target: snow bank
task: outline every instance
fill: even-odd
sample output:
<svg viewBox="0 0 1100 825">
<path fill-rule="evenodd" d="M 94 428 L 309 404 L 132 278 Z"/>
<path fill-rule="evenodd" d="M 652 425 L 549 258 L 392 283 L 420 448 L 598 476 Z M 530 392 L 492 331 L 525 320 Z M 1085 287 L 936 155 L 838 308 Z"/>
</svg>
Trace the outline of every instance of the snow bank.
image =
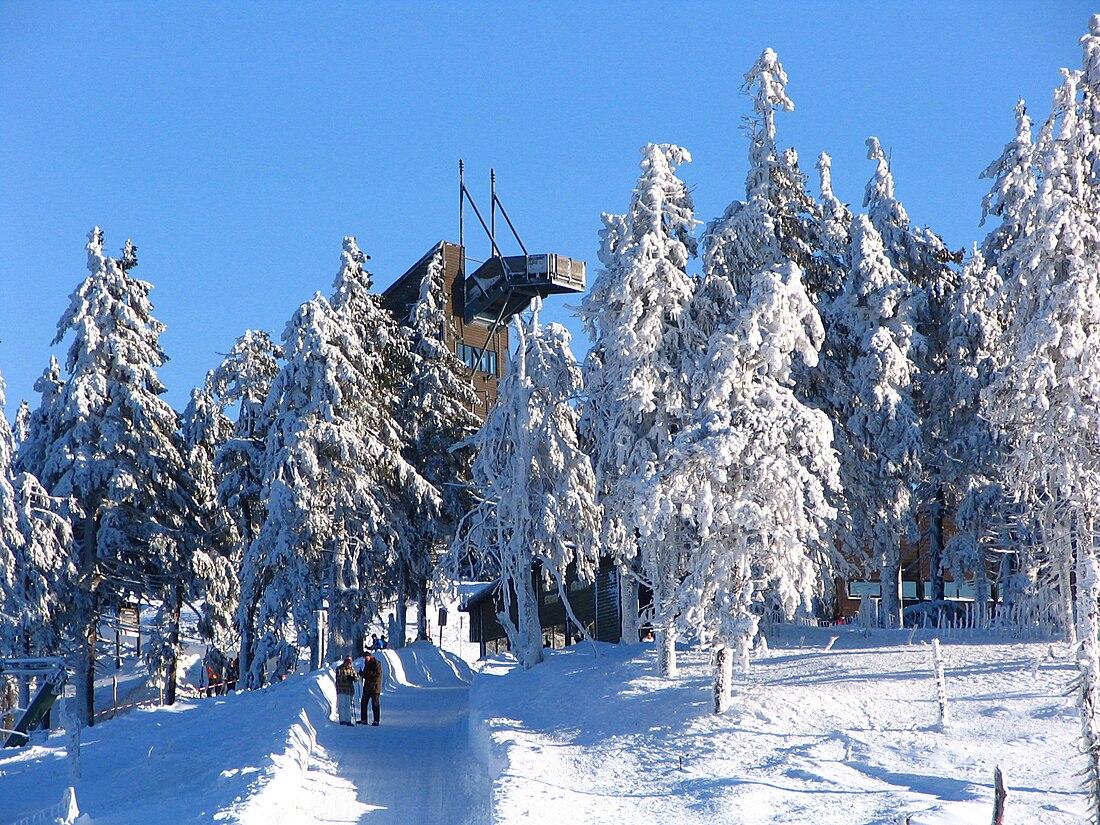
<svg viewBox="0 0 1100 825">
<path fill-rule="evenodd" d="M 524 821 L 524 817 L 579 823 L 674 822 L 682 825 L 770 823 L 886 823 L 908 814 L 912 825 L 960 825 L 991 819 L 993 770 L 1000 765 L 1009 788 L 1007 815 L 1014 821 L 1060 825 L 1081 821 L 1085 798 L 1075 772 L 1082 766 L 1073 742 L 1079 724 L 1064 689 L 1075 672 L 1064 645 L 1027 643 L 989 637 L 947 641 L 942 647 L 951 720 L 940 728 L 930 639 L 922 630 L 908 646 L 908 631 L 880 632 L 867 639 L 854 629 L 781 628 L 767 658 L 755 660 L 751 674 L 736 681 L 732 709 L 721 717 L 711 714 L 710 661 L 704 653 L 683 651 L 681 679 L 657 678 L 653 645 L 600 646 L 597 658 L 588 645 L 550 653 L 547 662 L 526 672 L 503 659 L 489 660 L 473 684 L 470 729 L 493 779 L 493 821 Z"/>
</svg>

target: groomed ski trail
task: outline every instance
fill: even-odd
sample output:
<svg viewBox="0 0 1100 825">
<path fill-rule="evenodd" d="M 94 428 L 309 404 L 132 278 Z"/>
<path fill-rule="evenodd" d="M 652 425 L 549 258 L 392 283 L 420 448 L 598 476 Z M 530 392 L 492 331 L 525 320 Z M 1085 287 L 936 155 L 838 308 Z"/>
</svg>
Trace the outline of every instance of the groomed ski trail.
<svg viewBox="0 0 1100 825">
<path fill-rule="evenodd" d="M 471 753 L 469 738 L 469 669 L 464 663 L 426 643 L 382 652 L 384 683 L 381 705 L 381 725 L 339 726 L 333 710 L 329 723 L 316 729 L 316 743 L 293 821 L 315 823 L 365 823 L 369 825 L 488 825 L 490 786 L 484 767 Z"/>
</svg>

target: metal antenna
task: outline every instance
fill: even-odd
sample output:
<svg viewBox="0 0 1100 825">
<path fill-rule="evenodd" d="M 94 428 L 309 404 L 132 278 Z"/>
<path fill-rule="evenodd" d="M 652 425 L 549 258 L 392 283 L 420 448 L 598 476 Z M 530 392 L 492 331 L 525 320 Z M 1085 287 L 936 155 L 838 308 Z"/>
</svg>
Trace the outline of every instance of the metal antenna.
<svg viewBox="0 0 1100 825">
<path fill-rule="evenodd" d="M 496 204 L 495 181 L 495 169 L 491 168 L 490 173 L 491 204 L 490 230 L 492 247 L 496 250 L 495 231 L 495 218 Z"/>
</svg>

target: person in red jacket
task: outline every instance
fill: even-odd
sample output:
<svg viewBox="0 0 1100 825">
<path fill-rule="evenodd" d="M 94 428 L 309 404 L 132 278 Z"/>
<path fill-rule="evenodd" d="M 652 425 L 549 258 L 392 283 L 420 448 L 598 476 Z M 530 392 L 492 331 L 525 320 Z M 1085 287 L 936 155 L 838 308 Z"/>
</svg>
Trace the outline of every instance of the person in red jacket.
<svg viewBox="0 0 1100 825">
<path fill-rule="evenodd" d="M 373 719 L 372 726 L 378 726 L 380 715 L 380 697 L 382 682 L 382 671 L 380 663 L 369 650 L 365 656 L 364 666 L 360 674 L 363 680 L 363 690 L 361 704 L 360 724 L 367 724 L 368 702 L 371 708 Z"/>
</svg>

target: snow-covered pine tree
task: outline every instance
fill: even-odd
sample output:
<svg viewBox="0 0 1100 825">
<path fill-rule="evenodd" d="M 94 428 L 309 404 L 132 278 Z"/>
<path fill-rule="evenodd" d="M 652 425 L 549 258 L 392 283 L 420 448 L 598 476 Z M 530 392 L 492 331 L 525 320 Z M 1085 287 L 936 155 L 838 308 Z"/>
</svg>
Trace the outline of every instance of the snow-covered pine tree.
<svg viewBox="0 0 1100 825">
<path fill-rule="evenodd" d="M 430 519 L 439 509 L 439 495 L 402 456 L 403 432 L 394 418 L 397 383 L 408 363 L 403 340 L 395 321 L 369 292 L 370 276 L 363 267 L 366 258 L 351 237 L 346 238 L 332 303 L 319 294 L 299 309 L 283 334 L 285 363 L 273 383 L 264 413 L 273 419 L 266 443 L 264 495 L 268 502 L 265 523 L 245 554 L 242 576 L 242 635 L 251 634 L 252 649 L 242 649 L 240 666 L 246 688 L 260 685 L 268 659 L 275 658 L 274 675 L 286 673 L 296 664 L 301 647 L 311 645 L 315 665 L 319 664 L 314 615 L 324 597 L 329 600 L 329 648 L 335 652 L 350 652 L 361 640 L 364 625 L 377 613 L 380 598 L 391 593 L 397 550 L 411 511 Z"/>
<path fill-rule="evenodd" d="M 582 389 L 582 372 L 569 349 L 569 333 L 559 324 L 539 325 L 540 298 L 535 297 L 529 321 L 517 316 L 513 323 L 517 339 L 515 356 L 499 388 L 498 401 L 474 439 L 473 490 L 480 501 L 465 517 L 446 561 L 446 573 L 456 574 L 470 555 L 481 561 L 484 569 L 498 576 L 500 601 L 497 617 L 508 636 L 510 648 L 524 668 L 531 668 L 544 659 L 535 576 L 544 576 L 554 583 L 575 627 L 583 633 L 585 628 L 573 617 L 567 594 L 567 574 L 589 582 L 594 577 L 599 555 L 597 543 L 600 516 L 595 497 L 595 478 L 589 458 L 580 448 L 577 436 L 577 416 L 571 403 Z"/>
<path fill-rule="evenodd" d="M 214 374 L 212 370 L 206 377 L 203 386 L 192 391 L 190 401 L 181 418 L 181 431 L 190 473 L 194 481 L 194 505 L 201 518 L 194 519 L 188 527 L 193 548 L 191 555 L 191 586 L 187 597 L 203 600 L 198 628 L 200 636 L 212 643 L 217 656 L 228 660 L 238 643 L 236 617 L 239 601 L 239 560 L 233 556 L 239 542 L 234 522 L 219 501 L 215 459 L 219 450 L 232 436 L 233 425 L 224 413 L 224 404 L 214 391 Z"/>
<path fill-rule="evenodd" d="M 382 598 L 396 595 L 403 576 L 407 594 L 409 581 L 420 598 L 420 622 L 425 623 L 427 579 L 431 563 L 432 547 L 417 544 L 419 527 L 440 517 L 441 493 L 404 457 L 411 440 L 405 429 L 405 410 L 400 408 L 403 391 L 414 369 L 410 338 L 370 290 L 372 279 L 364 264 L 367 259 L 353 237 L 345 237 L 341 268 L 335 280 L 332 306 L 343 322 L 358 336 L 364 359 L 361 363 L 370 396 L 359 409 L 370 488 L 369 505 L 351 516 L 365 536 L 348 550 L 358 550 L 358 558 L 346 557 L 342 574 L 337 566 L 333 588 L 354 600 L 348 603 L 347 616 L 355 619 L 354 631 L 345 631 L 361 637 L 367 623 L 378 613 Z M 335 621 L 330 621 L 331 632 L 339 631 Z M 341 640 L 333 634 L 333 645 Z"/>
<path fill-rule="evenodd" d="M 704 299 L 693 303 L 692 314 L 695 319 L 711 304 L 721 305 L 729 302 L 717 294 L 714 279 L 727 279 L 738 301 L 750 300 L 764 279 L 774 278 L 794 265 L 801 286 L 819 308 L 815 316 L 829 317 L 822 310 L 838 291 L 847 269 L 849 211 L 831 193 L 831 161 L 826 154 L 819 158 L 823 206 L 813 202 L 805 192 L 803 176 L 791 174 L 793 152 L 780 150 L 777 141 L 777 115 L 795 108 L 786 90 L 788 78 L 774 51 L 766 49 L 745 76 L 744 91 L 752 98 L 754 115 L 750 120 L 749 168 L 743 200 L 734 200 L 721 217 L 709 223 L 702 239 L 705 277 L 700 292 Z M 815 320 L 817 339 L 804 362 L 795 347 L 794 382 L 799 398 L 825 412 L 835 424 L 839 421 L 838 403 L 843 381 L 826 348 L 824 362 L 818 362 L 818 347 L 822 346 L 820 320 Z M 733 329 L 743 308 L 735 301 L 710 330 Z M 692 345 L 705 351 L 709 344 L 705 337 Z"/>
<path fill-rule="evenodd" d="M 844 423 L 848 448 L 841 454 L 841 478 L 851 515 L 851 528 L 845 535 L 845 553 L 852 558 L 871 553 L 879 568 L 882 591 L 882 605 L 888 627 L 901 627 L 901 545 L 911 520 L 911 490 L 918 477 L 922 441 L 913 397 L 914 367 L 910 357 L 916 335 L 915 320 L 923 293 L 912 285 L 887 257 L 881 239 L 868 218 L 860 215 L 852 223 L 851 271 L 842 293 L 829 307 L 831 329 L 835 331 L 834 350 L 845 366 L 850 390 Z"/>
<path fill-rule="evenodd" d="M 754 583 L 765 581 L 775 605 L 787 615 L 810 610 L 813 597 L 821 595 L 830 568 L 828 527 L 836 514 L 825 493 L 838 491 L 838 463 L 832 447 L 832 427 L 826 415 L 803 404 L 793 391 L 791 373 L 795 355 L 812 366 L 823 336 L 821 323 L 794 263 L 757 272 L 747 294 L 735 295 L 730 280 L 709 276 L 695 294 L 690 315 L 702 344 L 691 379 L 691 418 L 676 435 L 669 459 L 649 487 L 650 497 L 641 526 L 643 536 L 686 536 L 687 576 L 678 588 L 679 606 L 686 624 L 702 644 L 709 645 L 715 652 L 714 711 L 721 714 L 729 704 L 732 652 L 738 650 L 744 663 L 757 629 L 758 615 L 753 611 Z"/>
<path fill-rule="evenodd" d="M 928 228 L 912 226 L 906 210 L 895 194 L 895 184 L 888 158 L 876 137 L 867 138 L 868 158 L 876 162 L 875 172 L 865 189 L 864 203 L 871 223 L 881 238 L 887 256 L 895 268 L 912 284 L 925 292 L 924 299 L 914 306 L 917 312 L 912 321 L 919 334 L 909 355 L 916 368 L 913 377 L 913 397 L 922 435 L 921 476 L 914 500 L 914 524 L 927 523 L 929 562 L 932 569 L 934 598 L 942 598 L 942 578 L 945 512 L 957 503 L 957 492 L 951 485 L 954 469 L 946 449 L 952 426 L 952 377 L 947 365 L 948 355 L 945 337 L 958 280 L 954 265 L 962 261 L 962 252 L 952 253 L 938 235 Z M 984 569 L 978 580 L 986 581 Z"/>
<path fill-rule="evenodd" d="M 4 382 L 0 377 L 0 655 L 10 655 L 17 650 L 20 625 L 25 608 L 16 585 L 17 573 L 16 566 L 17 554 L 21 554 L 25 541 L 19 522 L 15 491 L 13 487 L 12 469 L 15 444 L 11 429 L 2 410 L 4 402 Z"/>
<path fill-rule="evenodd" d="M 245 551 L 258 536 L 266 515 L 266 502 L 262 496 L 265 447 L 270 421 L 263 409 L 273 381 L 278 372 L 281 350 L 263 331 L 245 331 L 211 376 L 211 389 L 223 408 L 236 407 L 236 417 L 231 437 L 218 447 L 214 460 L 217 483 L 217 500 L 233 524 L 232 532 L 236 542 L 231 551 L 232 563 L 239 583 Z M 254 636 L 252 624 L 258 605 L 238 603 L 237 628 L 241 655 L 247 660 Z"/>
<path fill-rule="evenodd" d="M 61 368 L 55 356 L 51 356 L 47 367 L 36 381 L 33 388 L 40 396 L 39 406 L 25 415 L 19 428 L 16 444 L 17 452 L 14 464 L 15 472 L 29 472 L 40 478 L 44 473 L 47 451 L 56 434 L 57 423 L 55 415 L 64 387 L 64 382 L 61 378 Z"/>
<path fill-rule="evenodd" d="M 1037 525 L 1043 545 L 1034 549 L 1034 555 L 1050 564 L 1046 578 L 1059 595 L 1067 638 L 1095 646 L 1095 628 L 1088 626 L 1098 594 L 1081 584 L 1096 581 L 1087 572 L 1094 565 L 1100 455 L 1093 435 L 1100 424 L 1099 365 L 1094 355 L 1100 345 L 1100 190 L 1095 171 L 1100 165 L 1100 111 L 1095 98 L 1100 92 L 1100 16 L 1093 17 L 1083 43 L 1083 71 L 1063 71 L 1063 82 L 1055 93 L 1052 114 L 1043 125 L 1033 154 L 1038 176 L 1036 188 L 1022 208 L 1009 213 L 1009 223 L 1021 230 L 1016 238 L 1004 237 L 995 260 L 1004 278 L 1005 332 L 999 357 L 1001 371 L 986 392 L 987 414 L 1011 442 L 1006 476 L 1012 479 Z M 1015 176 L 1025 197 L 1030 185 L 1025 168 Z M 1018 127 L 1021 155 L 1027 156 L 1022 127 Z"/>
<path fill-rule="evenodd" d="M 427 635 L 427 584 L 434 575 L 435 559 L 452 544 L 458 523 L 471 505 L 466 484 L 470 478 L 471 450 L 458 446 L 477 431 L 481 422 L 473 412 L 476 397 L 463 365 L 445 342 L 455 337 L 446 305 L 442 243 L 434 252 L 421 283 L 418 298 L 409 315 L 408 326 L 410 370 L 402 388 L 397 414 L 405 433 L 404 457 L 441 495 L 441 507 L 438 518 L 423 518 L 421 514 L 409 513 L 407 532 L 401 536 L 399 559 L 402 568 L 398 580 L 398 635 L 389 642 L 400 647 L 405 637 L 403 596 L 416 595 L 419 601 L 417 639 Z M 412 594 L 402 583 L 414 585 Z"/>
<path fill-rule="evenodd" d="M 663 467 L 673 435 L 685 415 L 686 379 L 683 371 L 684 345 L 679 323 L 694 287 L 685 269 L 696 248 L 692 199 L 686 186 L 675 174 L 676 167 L 691 160 L 688 151 L 676 146 L 650 144 L 642 148 L 641 172 L 626 216 L 604 215 L 600 260 L 604 267 L 578 310 L 593 344 L 585 363 L 586 400 L 580 426 L 585 446 L 592 456 L 604 518 L 604 546 L 621 564 L 623 639 L 631 643 L 639 640 L 637 576 L 654 589 L 662 675 L 675 672 L 674 595 L 680 572 L 680 546 L 639 543 L 636 528 L 642 486 Z"/>
<path fill-rule="evenodd" d="M 27 656 L 61 655 L 71 643 L 72 635 L 69 595 L 75 583 L 75 567 L 73 560 L 72 506 L 69 500 L 51 497 L 34 476 L 28 473 L 21 473 L 14 478 L 18 527 L 24 539 L 22 547 L 17 551 L 15 589 L 22 608 L 18 654 Z"/>
<path fill-rule="evenodd" d="M 81 516 L 73 528 L 79 547 L 76 564 L 79 587 L 73 599 L 77 617 L 77 674 L 79 715 L 86 724 L 93 724 L 93 686 L 96 631 L 101 614 L 115 611 L 124 598 L 138 596 L 161 603 L 162 619 L 145 655 L 152 671 L 167 678 L 167 699 L 174 702 L 176 657 L 179 641 L 179 620 L 189 568 L 189 543 L 180 539 L 184 527 L 194 516 L 192 482 L 186 471 L 176 414 L 160 397 L 165 390 L 155 371 L 167 361 L 158 341 L 164 326 L 154 318 L 148 296 L 152 285 L 132 277 L 128 272 L 136 263 L 136 248 L 128 241 L 119 260 L 104 255 L 102 231 L 92 229 L 87 246 L 89 275 L 71 295 L 69 307 L 60 319 L 54 344 L 72 336 L 66 362 L 67 379 L 56 397 L 48 386 L 39 410 L 46 427 L 32 436 L 32 442 L 41 438 L 41 482 L 55 496 L 74 499 Z"/>
<path fill-rule="evenodd" d="M 794 111 L 794 104 L 786 92 L 788 78 L 775 52 L 770 48 L 764 50 L 744 77 L 743 91 L 752 98 L 754 115 L 750 120 L 750 148 L 745 200 L 732 202 L 723 215 L 708 225 L 703 242 L 710 270 L 731 279 L 738 294 L 746 294 L 754 274 L 793 261 L 803 273 L 811 295 L 828 290 L 837 277 L 828 260 L 820 256 L 821 208 L 805 190 L 805 175 L 798 169 L 797 154 L 793 149 L 780 150 L 777 141 L 776 115 L 782 111 Z"/>
<path fill-rule="evenodd" d="M 955 530 L 943 549 L 942 566 L 932 557 L 931 597 L 935 603 L 944 599 L 943 568 L 951 568 L 955 582 L 972 575 L 979 588 L 979 596 L 988 593 L 988 572 L 995 548 L 1007 546 L 1007 506 L 1001 466 L 1003 442 L 981 410 L 981 394 L 995 371 L 993 357 L 1000 330 L 996 302 L 1001 282 L 997 268 L 986 264 L 983 253 L 976 248 L 960 274 L 958 287 L 952 293 L 949 317 L 941 333 L 944 344 L 945 406 L 937 436 L 942 439 L 943 464 L 938 471 Z"/>
</svg>

